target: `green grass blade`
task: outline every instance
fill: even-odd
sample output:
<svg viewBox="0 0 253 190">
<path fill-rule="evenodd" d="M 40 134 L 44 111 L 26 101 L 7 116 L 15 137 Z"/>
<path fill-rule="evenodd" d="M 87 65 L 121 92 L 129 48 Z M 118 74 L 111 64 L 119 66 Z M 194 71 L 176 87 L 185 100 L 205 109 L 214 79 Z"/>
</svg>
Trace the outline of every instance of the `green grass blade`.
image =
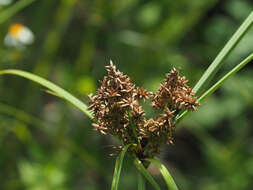
<svg viewBox="0 0 253 190">
<path fill-rule="evenodd" d="M 235 67 L 224 76 L 210 88 L 202 95 L 201 96 L 198 100 L 200 102 L 208 96 L 210 95 L 218 88 L 228 79 L 240 70 L 251 61 L 253 60 L 253 53 L 252 53 Z"/>
<path fill-rule="evenodd" d="M 138 172 L 138 190 L 145 190 L 146 189 L 145 184 L 145 182 L 141 174 Z"/>
<path fill-rule="evenodd" d="M 167 185 L 169 190 L 178 190 L 177 186 L 172 177 L 166 168 L 160 161 L 153 159 L 146 159 L 158 167 Z"/>
<path fill-rule="evenodd" d="M 148 171 L 147 170 L 143 165 L 139 159 L 137 157 L 134 161 L 134 163 L 137 168 L 143 175 L 153 186 L 156 190 L 161 190 L 159 186 L 155 181 Z"/>
<path fill-rule="evenodd" d="M 8 8 L 0 13 L 0 24 L 4 23 L 7 20 L 21 10 L 35 1 L 37 0 L 19 0 L 19 1 L 9 8 Z"/>
<path fill-rule="evenodd" d="M 58 86 L 47 80 L 31 73 L 19 70 L 2 70 L 1 72 L 0 70 L 0 75 L 2 75 L 7 74 L 20 76 L 35 82 L 49 89 L 57 94 L 63 98 L 71 103 L 89 117 L 92 118 L 92 113 L 87 110 L 87 106 L 85 104 L 75 97 L 68 92 Z"/>
<path fill-rule="evenodd" d="M 201 102 L 210 95 L 215 92 L 215 90 L 221 86 L 224 82 L 236 73 L 245 66 L 251 61 L 253 60 L 253 53 L 252 53 L 235 67 L 224 76 L 217 82 L 211 87 L 201 96 L 199 97 L 197 101 L 200 102 Z M 178 121 L 178 122 L 186 116 L 189 112 L 190 111 L 185 111 L 175 119 Z"/>
<path fill-rule="evenodd" d="M 120 155 L 117 157 L 115 165 L 113 179 L 112 183 L 111 190 L 117 190 L 118 188 L 119 180 L 122 166 L 125 155 L 126 152 L 130 145 L 130 144 L 126 146 L 125 146 L 122 151 Z"/>
<path fill-rule="evenodd" d="M 231 52 L 233 50 L 240 40 L 242 38 L 252 25 L 253 21 L 253 12 L 251 12 L 251 13 L 242 24 L 239 28 L 230 39 L 211 64 L 194 87 L 193 90 L 198 95 L 202 90 L 214 76 L 215 75 L 222 65 L 224 60 Z"/>
</svg>

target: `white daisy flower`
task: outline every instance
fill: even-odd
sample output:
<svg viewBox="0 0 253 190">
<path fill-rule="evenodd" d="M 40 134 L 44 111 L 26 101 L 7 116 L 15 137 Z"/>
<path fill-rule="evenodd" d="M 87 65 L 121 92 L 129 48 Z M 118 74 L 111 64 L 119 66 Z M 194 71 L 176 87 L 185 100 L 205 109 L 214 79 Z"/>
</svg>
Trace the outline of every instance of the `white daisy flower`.
<svg viewBox="0 0 253 190">
<path fill-rule="evenodd" d="M 12 0 L 0 0 L 0 6 L 5 6 L 10 4 L 11 2 L 12 4 Z"/>
<path fill-rule="evenodd" d="M 27 27 L 21 24 L 13 24 L 9 27 L 8 32 L 4 39 L 4 44 L 9 47 L 13 47 L 20 48 L 24 47 L 24 46 L 32 44 L 34 40 L 34 35 L 31 30 Z"/>
</svg>

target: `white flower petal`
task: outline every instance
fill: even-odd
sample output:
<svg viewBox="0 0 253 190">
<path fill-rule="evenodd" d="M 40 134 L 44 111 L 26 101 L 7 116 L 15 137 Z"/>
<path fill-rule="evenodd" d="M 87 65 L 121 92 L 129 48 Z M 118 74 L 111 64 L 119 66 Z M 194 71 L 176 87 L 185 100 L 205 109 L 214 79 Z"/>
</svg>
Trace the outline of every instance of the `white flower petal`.
<svg viewBox="0 0 253 190">
<path fill-rule="evenodd" d="M 27 45 L 28 45 L 32 44 L 34 40 L 34 36 L 30 29 L 29 29 L 26 27 L 25 27 L 19 31 L 18 36 L 17 36 L 19 41 L 24 44 Z"/>
</svg>

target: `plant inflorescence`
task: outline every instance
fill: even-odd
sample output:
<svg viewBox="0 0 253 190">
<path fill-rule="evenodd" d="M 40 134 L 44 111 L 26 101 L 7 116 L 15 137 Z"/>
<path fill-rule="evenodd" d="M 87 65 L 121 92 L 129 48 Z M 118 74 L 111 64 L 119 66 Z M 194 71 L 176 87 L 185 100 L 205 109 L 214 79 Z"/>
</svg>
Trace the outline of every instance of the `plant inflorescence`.
<svg viewBox="0 0 253 190">
<path fill-rule="evenodd" d="M 187 84 L 186 78 L 179 76 L 179 73 L 174 67 L 166 77 L 156 93 L 150 92 L 133 84 L 128 76 L 116 69 L 112 62 L 106 68 L 108 74 L 101 82 L 101 87 L 97 89 L 96 95 L 90 95 L 90 106 L 87 108 L 94 113 L 94 121 L 93 125 L 94 129 L 102 134 L 108 134 L 113 136 L 120 140 L 124 146 L 128 144 L 136 145 L 135 148 L 131 148 L 130 152 L 134 153 L 139 159 L 150 158 L 159 153 L 160 146 L 162 145 L 173 142 L 173 133 L 175 129 L 176 121 L 174 116 L 182 110 L 195 110 L 199 104 L 192 90 Z M 145 115 L 145 112 L 139 102 L 141 100 L 145 101 L 147 99 L 151 99 L 152 103 L 152 108 L 161 113 L 153 118 L 147 119 Z"/>
</svg>

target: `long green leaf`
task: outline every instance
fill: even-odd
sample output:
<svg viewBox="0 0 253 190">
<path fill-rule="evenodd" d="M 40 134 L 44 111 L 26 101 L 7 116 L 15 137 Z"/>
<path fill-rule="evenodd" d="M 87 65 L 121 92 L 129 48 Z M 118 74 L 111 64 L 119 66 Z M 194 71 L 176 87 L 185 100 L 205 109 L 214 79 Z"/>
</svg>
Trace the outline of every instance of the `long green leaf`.
<svg viewBox="0 0 253 190">
<path fill-rule="evenodd" d="M 87 110 L 87 106 L 82 102 L 78 99 L 65 90 L 56 85 L 49 81 L 45 79 L 31 73 L 19 70 L 2 70 L 1 72 L 0 70 L 0 75 L 2 75 L 7 74 L 20 76 L 35 82 L 49 89 L 59 95 L 64 99 L 70 102 L 71 103 L 89 117 L 92 118 L 92 113 Z"/>
<path fill-rule="evenodd" d="M 224 60 L 231 52 L 233 50 L 240 40 L 246 33 L 252 25 L 253 21 L 253 12 L 251 12 L 251 13 L 242 24 L 219 53 L 217 56 L 205 72 L 195 86 L 194 85 L 193 91 L 198 95 L 203 88 L 204 88 L 206 84 L 208 84 L 220 68 L 222 65 Z"/>
<path fill-rule="evenodd" d="M 138 190 L 145 190 L 146 189 L 145 182 L 141 174 L 138 172 Z"/>
<path fill-rule="evenodd" d="M 148 171 L 147 170 L 143 165 L 139 159 L 137 157 L 134 161 L 134 163 L 137 168 L 143 175 L 153 186 L 156 190 L 161 190 L 159 186 L 155 181 Z"/>
<path fill-rule="evenodd" d="M 119 180 L 122 166 L 125 155 L 126 152 L 130 145 L 130 144 L 126 146 L 125 146 L 122 151 L 120 155 L 117 157 L 115 165 L 113 179 L 112 183 L 111 190 L 117 190 L 118 188 Z"/>
<path fill-rule="evenodd" d="M 166 168 L 160 161 L 153 159 L 146 159 L 158 167 L 167 185 L 169 190 L 178 190 L 177 186 L 172 177 Z"/>
<path fill-rule="evenodd" d="M 228 79 L 240 70 L 251 61 L 253 60 L 253 53 L 252 53 L 235 67 L 224 76 L 210 88 L 202 95 L 201 96 L 198 100 L 200 102 L 208 96 L 210 95 L 218 88 Z"/>
<path fill-rule="evenodd" d="M 19 11 L 21 10 L 35 1 L 37 0 L 19 0 L 19 1 L 9 8 L 8 8 L 0 13 L 0 24 L 4 23 L 7 20 Z"/>
<path fill-rule="evenodd" d="M 211 87 L 200 97 L 199 97 L 197 101 L 200 102 L 201 102 L 210 95 L 215 92 L 216 89 L 220 87 L 223 83 L 236 73 L 245 66 L 251 61 L 253 60 L 253 53 L 252 53 L 235 67 L 224 76 L 217 82 Z M 178 122 L 186 116 L 189 112 L 190 111 L 185 111 L 175 119 L 178 121 Z"/>
</svg>

